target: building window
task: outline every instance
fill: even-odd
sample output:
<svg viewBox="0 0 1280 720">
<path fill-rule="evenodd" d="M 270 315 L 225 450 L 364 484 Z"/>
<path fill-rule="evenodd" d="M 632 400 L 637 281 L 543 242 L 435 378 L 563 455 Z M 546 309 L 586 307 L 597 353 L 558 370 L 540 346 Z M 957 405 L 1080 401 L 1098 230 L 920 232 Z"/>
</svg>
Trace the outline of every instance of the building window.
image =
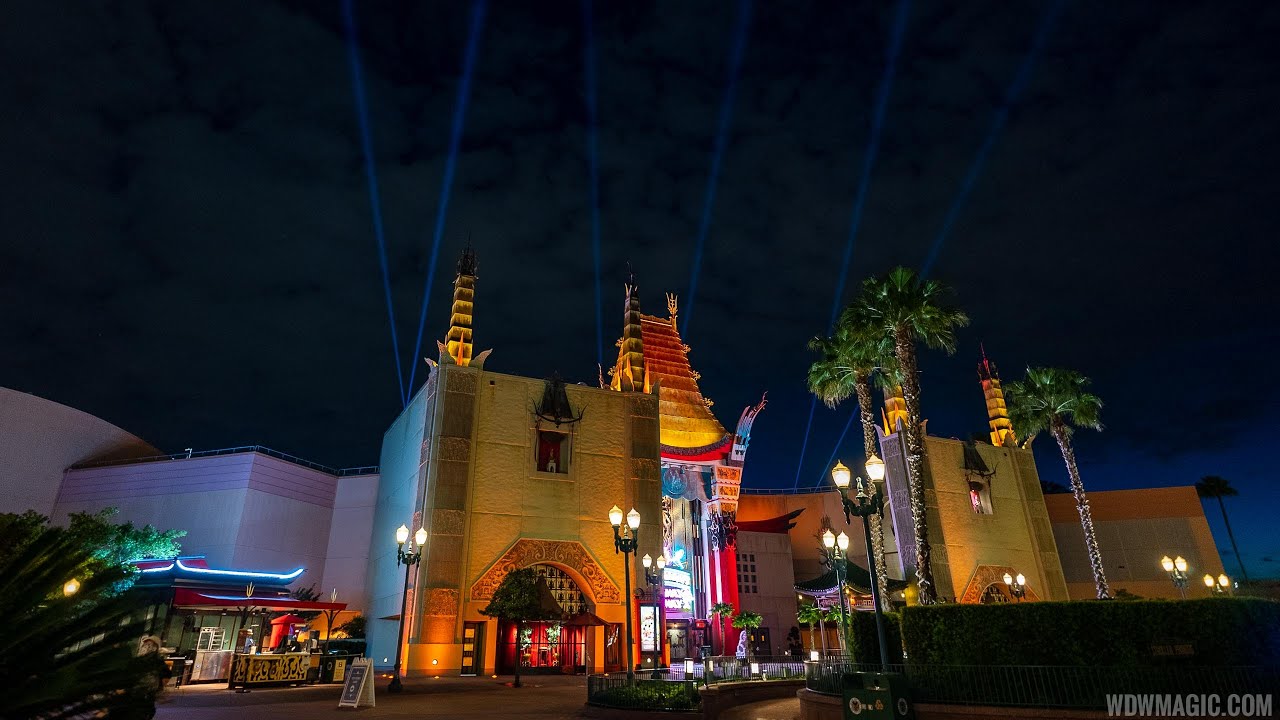
<svg viewBox="0 0 1280 720">
<path fill-rule="evenodd" d="M 975 481 L 971 480 L 969 483 L 969 490 L 971 505 L 976 514 L 989 515 L 993 513 L 991 502 L 989 482 Z"/>
<path fill-rule="evenodd" d="M 757 568 L 755 554 L 741 553 L 737 555 L 738 588 L 740 594 L 758 594 Z"/>
<path fill-rule="evenodd" d="M 536 453 L 536 468 L 539 472 L 559 474 L 567 474 L 570 454 L 570 445 L 568 433 L 551 430 L 537 429 L 536 434 L 537 438 Z"/>
</svg>

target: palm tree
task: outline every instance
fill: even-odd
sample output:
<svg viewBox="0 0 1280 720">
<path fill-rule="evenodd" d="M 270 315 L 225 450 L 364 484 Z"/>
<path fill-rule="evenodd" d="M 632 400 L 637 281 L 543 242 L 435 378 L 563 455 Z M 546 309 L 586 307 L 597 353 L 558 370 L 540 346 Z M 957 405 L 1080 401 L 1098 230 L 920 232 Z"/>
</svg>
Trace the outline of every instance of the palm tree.
<svg viewBox="0 0 1280 720">
<path fill-rule="evenodd" d="M 814 640 L 819 623 L 823 618 L 823 613 L 821 609 L 814 604 L 804 604 L 797 611 L 797 622 L 808 625 L 810 630 L 809 640 L 810 652 L 816 650 Z"/>
<path fill-rule="evenodd" d="M 893 343 L 893 354 L 900 372 L 908 419 L 905 429 L 905 440 L 910 504 L 916 549 L 916 573 L 920 590 L 920 604 L 931 604 L 936 597 L 931 567 L 931 557 L 927 528 L 927 516 L 924 495 L 924 441 L 922 425 L 919 374 L 915 345 L 920 342 L 931 348 L 939 348 L 951 353 L 955 350 L 954 329 L 969 324 L 968 315 L 944 302 L 949 289 L 940 283 L 919 278 L 913 270 L 898 266 L 886 276 L 864 280 L 862 295 L 856 302 L 854 311 L 864 322 Z"/>
<path fill-rule="evenodd" d="M 892 345 L 886 337 L 864 322 L 853 307 L 842 315 L 830 338 L 814 337 L 809 344 L 810 349 L 822 354 L 822 358 L 811 365 L 808 376 L 808 389 L 832 410 L 852 395 L 856 395 L 863 434 L 865 460 L 876 454 L 877 439 L 875 418 L 873 412 L 871 385 L 873 377 L 882 382 L 898 382 L 892 355 Z M 883 609 L 887 611 L 891 609 L 888 595 L 882 517 L 878 513 L 869 518 L 873 546 L 869 551 L 876 565 L 879 598 Z"/>
<path fill-rule="evenodd" d="M 727 654 L 729 640 L 727 624 L 736 611 L 732 604 L 725 602 L 717 602 L 712 605 L 710 609 L 710 615 L 718 619 L 722 632 L 722 640 L 721 655 Z"/>
<path fill-rule="evenodd" d="M 1081 521 L 1087 550 L 1095 579 L 1097 598 L 1102 599 L 1110 597 L 1088 502 L 1080 476 L 1071 440 L 1075 426 L 1102 430 L 1099 418 L 1102 400 L 1086 390 L 1091 381 L 1076 371 L 1053 368 L 1027 368 L 1024 380 L 1007 384 L 1004 388 L 1010 417 L 1016 432 L 1030 442 L 1038 432 L 1049 431 L 1057 442 L 1067 468 Z"/>
<path fill-rule="evenodd" d="M 754 645 L 750 640 L 750 631 L 760 627 L 763 621 L 762 616 L 758 613 L 751 611 L 744 611 L 734 616 L 731 624 L 736 629 L 748 631 L 748 639 L 746 647 L 747 658 L 755 658 Z"/>
<path fill-rule="evenodd" d="M 1196 483 L 1196 489 L 1200 498 L 1217 498 L 1230 540 L 1239 565 L 1240 565 L 1243 582 L 1248 582 L 1247 572 L 1241 558 L 1228 518 L 1223 501 L 1223 497 L 1238 496 L 1237 490 L 1231 486 L 1229 481 L 1221 477 L 1212 475 L 1202 477 L 1200 481 Z"/>
</svg>

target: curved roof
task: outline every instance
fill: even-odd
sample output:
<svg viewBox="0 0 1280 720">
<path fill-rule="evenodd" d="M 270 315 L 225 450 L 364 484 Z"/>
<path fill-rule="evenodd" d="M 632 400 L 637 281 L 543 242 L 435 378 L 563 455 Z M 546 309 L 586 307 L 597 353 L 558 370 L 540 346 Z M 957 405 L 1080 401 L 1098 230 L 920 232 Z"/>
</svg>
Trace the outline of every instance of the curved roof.
<svg viewBox="0 0 1280 720">
<path fill-rule="evenodd" d="M 49 516 L 52 512 L 65 470 L 72 465 L 98 460 L 158 455 L 159 450 L 132 434 L 104 420 L 67 406 L 29 394 L 0 387 L 0 457 L 5 459 L 0 465 L 0 512 L 21 512 L 31 509 Z"/>
<path fill-rule="evenodd" d="M 668 448 L 717 452 L 721 455 L 728 453 L 729 434 L 712 413 L 698 387 L 696 374 L 692 369 L 687 356 L 688 350 L 674 324 L 674 319 L 641 315 L 641 325 L 645 370 L 650 384 L 660 380 L 660 443 Z"/>
</svg>

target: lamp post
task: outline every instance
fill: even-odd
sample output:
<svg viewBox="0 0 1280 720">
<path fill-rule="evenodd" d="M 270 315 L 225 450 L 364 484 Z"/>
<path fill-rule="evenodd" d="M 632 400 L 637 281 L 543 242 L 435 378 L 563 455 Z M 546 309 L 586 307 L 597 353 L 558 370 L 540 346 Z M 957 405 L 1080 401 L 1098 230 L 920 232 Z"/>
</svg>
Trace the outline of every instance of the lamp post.
<svg viewBox="0 0 1280 720">
<path fill-rule="evenodd" d="M 65 597 L 70 597 L 76 594 L 80 588 L 80 582 L 74 576 L 63 585 L 63 592 Z"/>
<path fill-rule="evenodd" d="M 388 692 L 399 693 L 403 688 L 401 678 L 402 657 L 404 642 L 405 620 L 407 609 L 407 594 L 411 568 L 421 562 L 422 548 L 427 538 L 427 531 L 421 526 L 414 535 L 416 546 L 410 542 L 407 551 L 405 546 L 409 539 L 409 529 L 403 524 L 396 530 L 397 552 L 397 565 L 405 565 L 405 577 L 402 595 L 402 603 L 396 645 L 396 657 L 392 679 L 388 686 Z"/>
<path fill-rule="evenodd" d="M 647 554 L 642 557 L 642 563 L 645 570 L 646 583 L 649 588 L 651 594 L 657 602 L 655 617 L 655 638 L 661 626 L 661 604 L 660 600 L 662 589 L 662 580 L 667 560 L 664 555 L 660 555 L 656 562 L 656 572 L 650 569 L 655 563 L 652 558 Z M 653 664 L 652 679 L 661 679 L 659 671 L 660 657 L 659 644 L 655 642 L 653 654 Z"/>
<path fill-rule="evenodd" d="M 1182 599 L 1186 599 L 1186 589 L 1188 582 L 1188 563 L 1182 556 L 1178 556 L 1174 559 L 1170 559 L 1166 554 L 1161 560 L 1161 566 L 1169 575 L 1171 580 L 1180 593 Z"/>
<path fill-rule="evenodd" d="M 868 518 L 874 515 L 880 516 L 883 510 L 884 498 L 879 484 L 885 476 L 885 463 L 874 454 L 864 464 L 870 482 L 865 484 L 861 477 L 857 478 L 855 496 L 851 500 L 848 494 L 851 481 L 851 471 L 839 461 L 832 470 L 833 481 L 840 493 L 847 524 L 851 523 L 852 516 L 861 517 L 864 530 L 864 535 L 868 556 L 868 569 L 871 581 L 871 587 L 882 671 L 888 672 L 888 657 L 876 564 L 876 559 L 871 556 L 872 543 Z"/>
<path fill-rule="evenodd" d="M 641 517 L 633 507 L 626 515 L 627 527 L 622 527 L 623 511 L 615 504 L 609 511 L 609 520 L 614 532 L 615 542 L 615 554 L 621 552 L 624 556 L 624 572 L 626 628 L 627 666 L 627 678 L 629 683 L 634 683 L 635 675 L 634 653 L 631 610 L 631 593 L 629 556 L 636 551 L 638 543 L 638 531 Z"/>
<path fill-rule="evenodd" d="M 849 538 L 843 531 L 837 536 L 832 533 L 831 529 L 827 529 L 822 536 L 823 545 L 831 554 L 837 578 L 841 624 L 841 642 L 846 655 L 851 655 L 849 646 L 848 633 L 848 619 L 846 611 L 844 588 L 844 575 L 845 553 L 849 544 Z"/>
<path fill-rule="evenodd" d="M 1230 586 L 1230 578 L 1224 573 L 1219 575 L 1216 579 L 1210 574 L 1204 575 L 1203 580 L 1206 586 L 1215 594 L 1225 594 Z"/>
<path fill-rule="evenodd" d="M 1021 573 L 1017 573 L 1016 578 L 1006 572 L 1003 576 L 1003 580 L 1008 588 L 1010 594 L 1015 598 L 1017 602 L 1021 602 L 1026 592 L 1025 583 L 1025 576 Z"/>
</svg>

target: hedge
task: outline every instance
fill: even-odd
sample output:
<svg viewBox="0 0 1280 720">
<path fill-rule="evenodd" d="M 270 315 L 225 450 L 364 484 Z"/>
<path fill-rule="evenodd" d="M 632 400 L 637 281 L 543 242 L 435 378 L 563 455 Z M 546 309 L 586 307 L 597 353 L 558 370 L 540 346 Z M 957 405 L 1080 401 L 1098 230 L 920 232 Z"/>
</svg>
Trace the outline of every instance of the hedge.
<svg viewBox="0 0 1280 720">
<path fill-rule="evenodd" d="M 850 638 L 854 663 L 880 663 L 878 637 L 874 612 L 853 612 L 850 621 Z M 901 632 L 899 614 L 890 612 L 883 614 L 884 627 L 888 649 L 888 663 L 898 664 L 903 661 Z"/>
<path fill-rule="evenodd" d="M 610 688 L 588 698 L 591 703 L 611 707 L 656 710 L 695 710 L 701 706 L 701 695 L 694 682 L 639 681 L 633 685 Z"/>
<path fill-rule="evenodd" d="M 980 665 L 1084 665 L 1139 666 L 1176 662 L 1198 665 L 1269 665 L 1280 663 L 1280 602 L 1253 598 L 1211 598 L 1185 601 L 1144 600 L 1127 602 L 1101 601 L 1008 603 L 985 605 L 942 605 L 907 607 L 902 613 L 901 630 L 908 661 L 914 664 Z"/>
</svg>

